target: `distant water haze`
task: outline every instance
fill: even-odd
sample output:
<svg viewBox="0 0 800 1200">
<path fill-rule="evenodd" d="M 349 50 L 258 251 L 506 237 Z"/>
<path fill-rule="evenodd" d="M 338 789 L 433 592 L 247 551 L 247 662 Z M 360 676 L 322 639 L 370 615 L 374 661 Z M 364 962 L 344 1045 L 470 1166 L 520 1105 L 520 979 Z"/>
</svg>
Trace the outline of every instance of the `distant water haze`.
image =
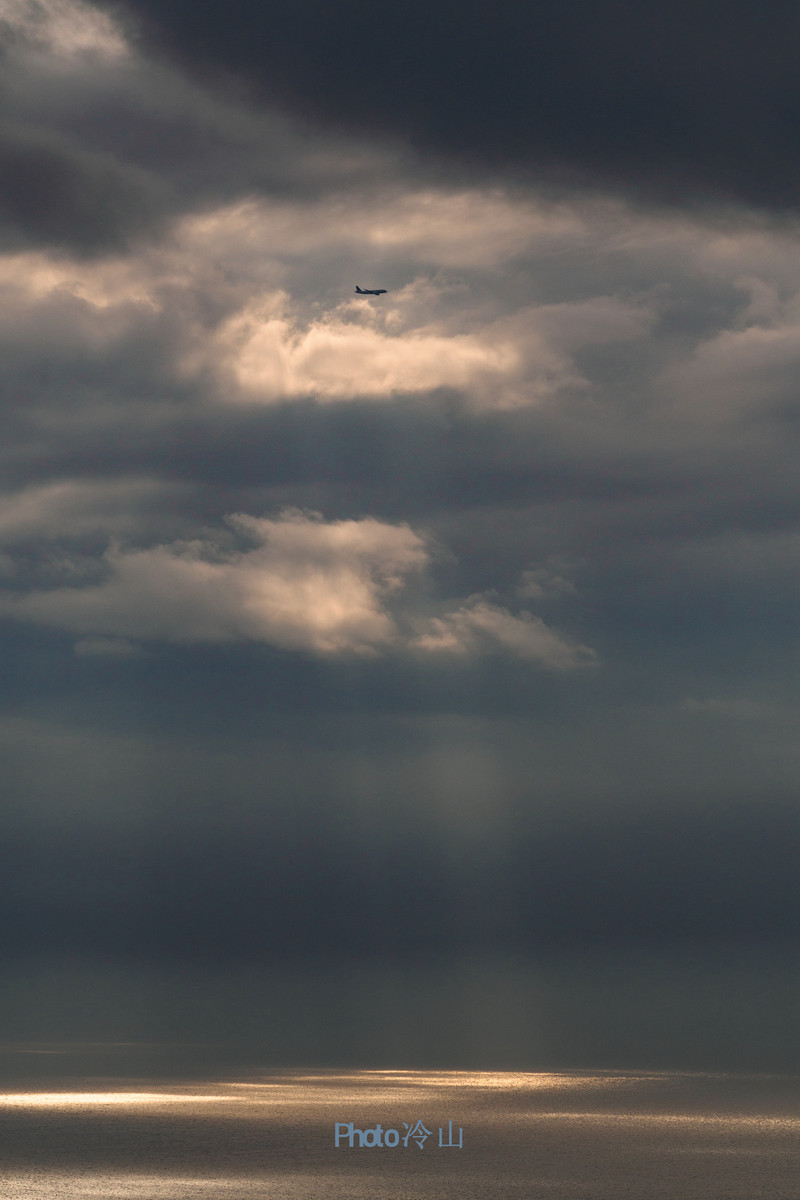
<svg viewBox="0 0 800 1200">
<path fill-rule="evenodd" d="M 493 1200 L 502 1197 L 545 1197 L 549 1200 L 724 1200 L 796 1200 L 800 1165 L 800 1077 L 787 1075 L 680 1072 L 573 1071 L 251 1070 L 230 1077 L 204 1081 L 161 1077 L 57 1076 L 5 1090 L 0 1097 L 4 1167 L 3 1196 L 9 1200 L 89 1200 L 182 1200 L 225 1197 L 354 1200 Z M 6 1069 L 14 1057 L 76 1063 L 76 1056 L 114 1056 L 114 1048 L 26 1045 L 4 1049 Z M 395 1147 L 334 1144 L 338 1129 L 397 1129 L 406 1140 Z M 138 1048 L 118 1046 L 117 1061 L 133 1064 Z M 144 1065 L 155 1048 L 140 1047 Z"/>
<path fill-rule="evenodd" d="M 800 1073 L 797 1015 L 800 998 L 800 967 L 790 946 L 636 948 L 576 951 L 539 957 L 464 956 L 425 962 L 393 959 L 258 963 L 183 962 L 147 964 L 61 956 L 8 960 L 0 974 L 0 1035 L 8 1044 L 82 1044 L 80 1054 L 13 1054 L 0 1059 L 0 1081 L 75 1075 L 215 1078 L 260 1064 L 288 1068 L 300 1063 L 339 1068 L 459 1068 L 520 1070 L 623 1069 Z M 126 1042 L 138 1047 L 131 1058 L 122 1048 Z"/>
</svg>

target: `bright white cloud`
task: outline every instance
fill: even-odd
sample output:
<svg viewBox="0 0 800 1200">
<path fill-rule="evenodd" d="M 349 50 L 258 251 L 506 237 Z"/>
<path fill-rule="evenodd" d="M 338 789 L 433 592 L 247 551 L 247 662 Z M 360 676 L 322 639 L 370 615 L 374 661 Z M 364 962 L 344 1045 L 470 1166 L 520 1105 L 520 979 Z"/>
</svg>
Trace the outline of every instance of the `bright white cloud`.
<svg viewBox="0 0 800 1200">
<path fill-rule="evenodd" d="M 446 322 L 408 327 L 409 315 L 392 307 L 390 299 L 379 314 L 369 302 L 349 301 L 303 327 L 292 315 L 288 297 L 278 292 L 255 302 L 224 324 L 210 352 L 210 360 L 222 358 L 239 388 L 224 388 L 229 396 L 265 403 L 293 396 L 312 396 L 324 402 L 360 397 L 380 398 L 399 393 L 455 388 L 481 407 L 512 408 L 537 403 L 563 389 L 590 386 L 574 363 L 573 354 L 584 347 L 639 337 L 649 328 L 653 315 L 644 307 L 603 296 L 586 301 L 528 308 L 508 317 L 480 324 L 473 333 L 457 332 Z M 392 329 L 405 324 L 400 333 Z"/>
<path fill-rule="evenodd" d="M 517 657 L 535 662 L 541 666 L 557 670 L 593 665 L 596 661 L 596 654 L 587 647 L 569 641 L 551 629 L 538 617 L 525 610 L 515 615 L 480 594 L 469 598 L 462 606 L 443 617 L 429 618 L 426 630 L 417 637 L 413 645 L 426 652 L 465 655 L 488 649 L 501 649 Z"/>
<path fill-rule="evenodd" d="M 506 378 L 518 374 L 519 352 L 511 340 L 476 334 L 448 335 L 424 328 L 393 336 L 369 326 L 345 322 L 337 314 L 311 323 L 306 329 L 298 328 L 287 315 L 275 315 L 274 303 L 264 309 L 258 302 L 233 318 L 221 331 L 218 342 L 240 388 L 240 397 L 263 401 L 308 394 L 324 401 L 421 391 L 444 387 L 485 390 L 502 387 Z"/>
<path fill-rule="evenodd" d="M 187 382 L 198 377 L 215 379 L 218 397 L 227 401 L 266 403 L 310 395 L 321 402 L 340 402 L 355 398 L 384 398 L 400 393 L 452 388 L 480 407 L 508 408 L 537 403 L 564 389 L 589 386 L 573 358 L 583 347 L 641 337 L 653 318 L 647 307 L 608 297 L 527 308 L 502 318 L 450 316 L 431 321 L 429 313 L 439 290 L 423 278 L 376 305 L 350 297 L 325 311 L 307 314 L 280 288 L 248 297 L 246 286 L 220 288 L 214 270 L 167 255 L 143 255 L 136 264 L 118 258 L 85 265 L 36 253 L 0 257 L 0 329 L 17 342 L 46 331 L 52 343 L 87 353 L 108 352 L 142 327 L 151 327 L 155 313 L 168 314 L 174 341 L 174 371 Z M 197 319 L 197 295 L 224 301 L 222 319 L 214 326 Z"/>
<path fill-rule="evenodd" d="M 287 510 L 277 520 L 237 514 L 227 521 L 237 535 L 251 544 L 234 550 L 221 539 L 178 542 L 142 549 L 125 549 L 114 543 L 104 555 L 105 580 L 0 596 L 0 614 L 62 629 L 77 635 L 76 653 L 83 656 L 135 654 L 137 641 L 210 642 L 253 641 L 325 655 L 342 653 L 373 654 L 380 650 L 443 652 L 471 655 L 500 650 L 555 670 L 592 664 L 594 652 L 561 637 L 528 611 L 513 615 L 484 596 L 474 596 L 443 617 L 403 616 L 402 589 L 430 563 L 430 552 L 424 538 L 407 526 L 367 519 L 326 522 L 318 515 Z"/>
<path fill-rule="evenodd" d="M 32 486 L 0 497 L 0 543 L 9 543 L 34 537 L 40 539 L 70 538 L 97 532 L 120 535 L 138 531 L 142 509 L 153 508 L 176 497 L 182 486 L 145 479 L 87 480 L 67 479 L 52 483 Z"/>
<path fill-rule="evenodd" d="M 0 23 L 23 35 L 32 45 L 44 48 L 59 59 L 67 62 L 91 56 L 114 60 L 125 55 L 127 49 L 123 36 L 109 15 L 93 6 L 76 0 L 2 0 L 0 7 Z"/>
<path fill-rule="evenodd" d="M 21 303 L 31 305 L 53 296 L 73 296 L 84 300 L 95 310 L 104 310 L 126 305 L 145 305 L 151 309 L 161 308 L 157 296 L 159 283 L 168 278 L 167 263 L 143 255 L 133 260 L 123 257 L 110 257 L 91 262 L 82 262 L 40 251 L 28 251 L 0 256 L 0 313 L 6 316 Z M 181 282 L 189 282 L 185 274 Z"/>
<path fill-rule="evenodd" d="M 230 522 L 258 543 L 251 549 L 227 554 L 208 542 L 194 541 L 131 551 L 114 546 L 105 555 L 109 578 L 97 586 L 59 588 L 4 598 L 0 609 L 8 614 L 96 638 L 215 642 L 238 640 L 262 641 L 287 649 L 324 653 L 370 652 L 395 640 L 397 627 L 384 606 L 385 598 L 425 565 L 427 555 L 422 539 L 407 526 L 386 524 L 370 519 L 325 523 L 313 516 L 288 511 L 278 521 L 237 515 Z"/>
<path fill-rule="evenodd" d="M 629 356 L 640 372 L 634 397 L 608 390 L 594 414 L 585 404 L 578 423 L 565 402 L 565 449 L 603 446 L 611 428 L 606 415 L 620 405 L 626 423 L 610 431 L 613 443 L 660 452 L 706 425 L 714 428 L 789 394 L 800 359 L 800 305 L 795 284 L 800 252 L 787 229 L 713 227 L 685 216 L 644 215 L 615 202 L 588 199 L 556 203 L 497 190 L 400 187 L 393 175 L 381 192 L 338 192 L 287 202 L 261 196 L 176 218 L 169 235 L 132 254 L 81 261 L 37 251 L 0 257 L 0 329 L 16 347 L 39 343 L 77 363 L 156 339 L 164 392 L 179 384 L 201 402 L 268 404 L 309 397 L 326 404 L 455 389 L 472 408 L 504 410 L 600 396 L 604 384 L 594 372 L 601 358 L 611 376 L 626 379 Z M 698 283 L 721 296 L 712 326 L 676 337 L 657 326 L 660 312 L 676 313 Z M 350 293 L 357 277 L 362 284 L 389 283 L 392 290 L 377 302 L 356 300 Z M 610 348 L 594 358 L 586 353 L 597 346 Z M 737 291 L 750 299 L 737 305 Z"/>
<path fill-rule="evenodd" d="M 370 258 L 398 257 L 449 267 L 495 267 L 517 254 L 535 247 L 546 248 L 584 236 L 588 225 L 578 206 L 512 199 L 502 191 L 391 190 L 372 190 L 363 196 L 329 197 L 323 202 L 300 204 L 263 199 L 238 202 L 204 214 L 188 216 L 179 226 L 179 241 L 196 253 L 209 253 L 248 265 L 251 271 L 268 256 L 308 255 L 333 245 L 343 249 L 354 246 L 370 248 Z"/>
</svg>

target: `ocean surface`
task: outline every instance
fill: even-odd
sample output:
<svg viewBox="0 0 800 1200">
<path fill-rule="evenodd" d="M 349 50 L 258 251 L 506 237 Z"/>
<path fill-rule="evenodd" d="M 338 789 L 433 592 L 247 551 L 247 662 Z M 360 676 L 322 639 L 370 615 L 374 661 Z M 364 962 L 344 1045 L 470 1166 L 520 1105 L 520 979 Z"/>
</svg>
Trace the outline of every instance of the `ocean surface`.
<svg viewBox="0 0 800 1200">
<path fill-rule="evenodd" d="M 507 1200 L 518 1197 L 558 1200 L 796 1200 L 800 1197 L 800 1076 L 614 1071 L 595 1072 L 248 1070 L 214 1079 L 65 1074 L 71 1060 L 64 1050 L 26 1048 L 25 1071 L 19 1070 L 23 1052 L 0 1055 L 4 1069 L 0 1110 L 1 1194 L 4 1200 L 223 1200 Z M 397 1145 L 358 1146 L 357 1130 L 376 1130 L 365 1141 L 387 1140 Z M 334 1145 L 337 1122 L 341 1145 Z"/>
</svg>

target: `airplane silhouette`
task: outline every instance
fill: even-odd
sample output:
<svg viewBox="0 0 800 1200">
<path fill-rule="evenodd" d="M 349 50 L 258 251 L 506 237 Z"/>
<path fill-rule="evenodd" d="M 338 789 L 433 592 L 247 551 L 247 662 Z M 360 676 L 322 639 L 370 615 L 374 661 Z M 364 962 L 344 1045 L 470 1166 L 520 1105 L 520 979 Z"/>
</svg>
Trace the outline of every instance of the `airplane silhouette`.
<svg viewBox="0 0 800 1200">
<path fill-rule="evenodd" d="M 356 294 L 363 295 L 372 295 L 377 296 L 386 293 L 387 289 L 362 289 L 356 284 Z"/>
</svg>

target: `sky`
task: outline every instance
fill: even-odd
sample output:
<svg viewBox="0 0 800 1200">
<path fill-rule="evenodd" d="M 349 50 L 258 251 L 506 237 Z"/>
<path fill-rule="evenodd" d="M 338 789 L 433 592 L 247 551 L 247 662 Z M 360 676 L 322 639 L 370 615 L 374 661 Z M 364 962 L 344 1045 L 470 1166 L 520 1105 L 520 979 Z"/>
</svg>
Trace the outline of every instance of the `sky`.
<svg viewBox="0 0 800 1200">
<path fill-rule="evenodd" d="M 798 1066 L 798 715 L 800 241 L 796 144 L 798 12 L 787 3 L 542 3 L 262 4 L 1 0 L 0 321 L 3 420 L 0 447 L 0 574 L 3 946 L 0 1013 L 9 1038 L 240 1041 L 275 1063 L 411 1066 Z"/>
</svg>

